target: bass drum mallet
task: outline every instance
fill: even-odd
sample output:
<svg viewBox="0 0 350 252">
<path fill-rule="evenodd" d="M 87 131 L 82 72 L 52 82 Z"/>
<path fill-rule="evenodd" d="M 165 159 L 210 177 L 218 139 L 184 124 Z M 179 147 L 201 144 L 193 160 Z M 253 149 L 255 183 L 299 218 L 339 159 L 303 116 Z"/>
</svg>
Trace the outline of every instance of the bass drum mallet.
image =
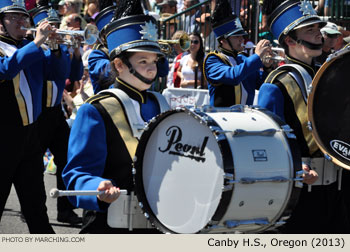
<svg viewBox="0 0 350 252">
<path fill-rule="evenodd" d="M 78 195 L 82 196 L 86 195 L 87 196 L 95 196 L 99 195 L 104 194 L 105 191 L 89 190 L 84 191 L 82 190 L 59 190 L 56 188 L 52 188 L 54 189 L 51 189 L 49 194 L 51 198 L 55 198 L 65 196 L 78 196 Z M 127 193 L 127 190 L 120 190 L 120 193 L 124 195 L 128 194 Z"/>
</svg>

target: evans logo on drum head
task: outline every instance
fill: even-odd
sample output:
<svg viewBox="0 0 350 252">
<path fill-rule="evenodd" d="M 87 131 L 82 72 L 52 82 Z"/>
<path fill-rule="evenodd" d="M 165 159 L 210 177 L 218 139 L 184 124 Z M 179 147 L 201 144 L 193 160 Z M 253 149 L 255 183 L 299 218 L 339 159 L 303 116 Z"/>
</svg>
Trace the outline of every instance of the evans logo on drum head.
<svg viewBox="0 0 350 252">
<path fill-rule="evenodd" d="M 348 160 L 350 160 L 350 145 L 342 141 L 338 140 L 332 140 L 330 143 L 330 145 L 335 152 L 342 157 Z"/>
<path fill-rule="evenodd" d="M 255 162 L 260 161 L 265 161 L 269 160 L 267 158 L 266 150 L 252 150 L 253 156 Z"/>
<path fill-rule="evenodd" d="M 157 149 L 163 153 L 168 151 L 168 154 L 180 156 L 192 159 L 198 162 L 205 162 L 206 158 L 205 157 L 205 153 L 204 151 L 208 141 L 208 136 L 204 137 L 202 143 L 198 146 L 193 146 L 185 143 L 185 144 L 181 142 L 182 138 L 182 131 L 180 127 L 176 126 L 172 126 L 167 129 L 166 134 L 169 137 L 167 146 L 163 149 L 160 147 Z"/>
</svg>

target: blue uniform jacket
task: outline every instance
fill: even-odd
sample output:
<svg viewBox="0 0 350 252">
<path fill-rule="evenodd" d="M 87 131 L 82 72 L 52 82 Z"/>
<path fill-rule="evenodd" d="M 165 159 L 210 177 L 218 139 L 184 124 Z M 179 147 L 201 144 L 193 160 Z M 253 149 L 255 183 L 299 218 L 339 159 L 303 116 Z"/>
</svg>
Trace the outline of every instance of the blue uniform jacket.
<svg viewBox="0 0 350 252">
<path fill-rule="evenodd" d="M 217 84 L 221 83 L 225 85 L 233 86 L 237 85 L 242 82 L 245 89 L 248 93 L 246 104 L 249 105 L 253 104 L 255 93 L 255 89 L 258 89 L 263 82 L 267 75 L 264 71 L 260 70 L 263 66 L 263 65 L 258 55 L 254 54 L 252 56 L 248 57 L 242 54 L 238 54 L 235 58 L 237 65 L 235 66 L 230 66 L 226 64 L 217 56 L 213 55 L 209 55 L 206 61 L 205 67 L 206 77 L 208 81 L 208 86 L 210 97 L 210 105 L 214 106 L 214 102 L 216 90 L 216 88 L 213 84 Z"/>
<path fill-rule="evenodd" d="M 66 66 L 68 65 L 69 59 L 66 54 L 62 53 L 60 57 L 56 57 L 56 56 L 43 50 L 41 47 L 39 48 L 32 42 L 24 39 L 20 44 L 14 54 L 10 57 L 0 57 L 0 79 L 3 83 L 0 83 L 1 89 L 3 89 L 0 95 L 0 106 L 4 109 L 9 111 L 9 114 L 20 114 L 20 110 L 29 111 L 28 113 L 33 115 L 32 120 L 34 121 L 29 120 L 29 124 L 36 121 L 42 110 L 42 93 L 44 80 L 53 80 L 63 78 L 67 78 L 69 73 Z M 21 96 L 20 90 L 16 90 L 12 81 L 20 72 L 23 69 L 27 80 L 31 98 L 31 102 L 24 107 L 17 103 L 17 107 L 11 106 L 10 109 L 7 105 L 10 99 L 12 105 L 16 103 L 16 97 Z M 6 123 L 10 125 L 19 125 L 23 123 L 17 120 L 21 117 L 14 115 L 10 115 Z M 7 39 L 2 38 L 3 43 Z"/>
<path fill-rule="evenodd" d="M 67 67 L 67 71 L 69 74 L 68 78 L 73 82 L 78 81 L 82 78 L 84 69 L 81 57 L 78 59 L 73 55 L 72 59 L 70 59 L 70 54 L 66 45 L 61 45 L 61 52 L 65 54 L 68 58 L 70 62 L 66 65 Z M 57 93 L 55 97 L 53 99 L 51 103 L 51 107 L 60 105 L 62 100 L 63 92 L 66 82 L 66 76 L 58 76 L 58 78 L 53 81 L 52 81 L 54 86 L 55 85 L 57 89 Z M 48 51 L 45 51 L 48 56 L 50 56 L 51 52 L 51 50 L 46 50 Z M 51 90 L 47 90 L 48 93 Z M 53 92 L 52 89 L 51 92 Z"/>
</svg>

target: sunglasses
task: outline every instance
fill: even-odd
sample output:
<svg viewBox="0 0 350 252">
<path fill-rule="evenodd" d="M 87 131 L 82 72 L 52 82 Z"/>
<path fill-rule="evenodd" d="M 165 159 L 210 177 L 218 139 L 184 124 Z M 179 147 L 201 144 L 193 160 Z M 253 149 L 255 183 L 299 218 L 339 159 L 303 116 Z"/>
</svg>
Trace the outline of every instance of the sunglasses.
<svg viewBox="0 0 350 252">
<path fill-rule="evenodd" d="M 197 40 L 191 40 L 191 44 L 195 44 L 195 45 L 199 44 L 199 41 Z"/>
<path fill-rule="evenodd" d="M 338 36 L 338 34 L 327 34 L 327 37 L 330 38 L 337 38 Z"/>
</svg>

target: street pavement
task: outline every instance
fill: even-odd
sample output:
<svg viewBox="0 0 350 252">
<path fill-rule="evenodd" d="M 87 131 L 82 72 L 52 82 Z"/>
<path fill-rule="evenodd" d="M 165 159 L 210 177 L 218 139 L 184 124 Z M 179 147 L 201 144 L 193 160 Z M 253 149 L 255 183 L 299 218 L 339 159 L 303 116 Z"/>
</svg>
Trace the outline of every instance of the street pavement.
<svg viewBox="0 0 350 252">
<path fill-rule="evenodd" d="M 25 222 L 21 219 L 20 212 L 20 207 L 19 202 L 13 186 L 6 204 L 5 209 L 2 216 L 0 224 L 0 234 L 29 234 L 29 231 Z M 81 226 L 72 226 L 67 223 L 61 223 L 56 220 L 57 216 L 57 212 L 56 205 L 57 199 L 50 198 L 49 193 L 52 188 L 56 188 L 56 179 L 55 175 L 45 173 L 44 177 L 46 190 L 47 194 L 47 200 L 46 205 L 48 209 L 48 214 L 50 223 L 57 234 L 78 234 L 80 230 Z M 82 216 L 82 209 L 75 209 L 75 212 L 80 216 Z"/>
</svg>

